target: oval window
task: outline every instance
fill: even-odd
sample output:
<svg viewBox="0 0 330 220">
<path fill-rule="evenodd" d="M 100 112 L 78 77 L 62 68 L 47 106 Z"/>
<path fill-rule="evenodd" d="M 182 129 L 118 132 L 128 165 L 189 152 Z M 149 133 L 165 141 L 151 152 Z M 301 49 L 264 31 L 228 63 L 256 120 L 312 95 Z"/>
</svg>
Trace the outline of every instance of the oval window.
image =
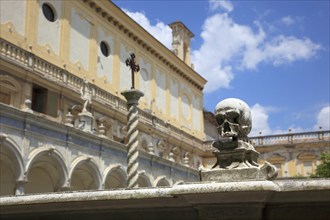
<svg viewBox="0 0 330 220">
<path fill-rule="evenodd" d="M 42 10 L 45 17 L 48 21 L 53 22 L 56 20 L 55 12 L 54 11 L 52 7 L 48 4 L 44 3 L 42 6 Z"/>
<path fill-rule="evenodd" d="M 101 51 L 104 56 L 107 57 L 109 56 L 110 52 L 108 44 L 104 41 L 103 40 L 100 44 Z"/>
</svg>

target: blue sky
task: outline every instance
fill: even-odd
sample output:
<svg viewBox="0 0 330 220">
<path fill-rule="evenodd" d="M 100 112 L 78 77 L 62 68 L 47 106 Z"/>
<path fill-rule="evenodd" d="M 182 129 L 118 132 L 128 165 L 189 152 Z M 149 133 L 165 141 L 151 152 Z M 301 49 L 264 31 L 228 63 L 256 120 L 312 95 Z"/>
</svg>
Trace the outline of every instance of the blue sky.
<svg viewBox="0 0 330 220">
<path fill-rule="evenodd" d="M 172 22 L 178 20 L 182 21 L 195 35 L 192 41 L 192 60 L 196 71 L 209 81 L 204 90 L 204 108 L 212 112 L 217 103 L 223 99 L 232 97 L 241 99 L 249 105 L 252 111 L 253 127 L 250 137 L 256 135 L 261 131 L 263 135 L 281 133 L 286 133 L 290 127 L 293 132 L 314 131 L 321 125 L 325 131 L 329 129 L 330 120 L 329 53 L 329 13 L 330 9 L 329 1 L 300 1 L 296 0 L 286 1 L 249 1 L 179 0 L 175 1 L 145 0 L 126 1 L 122 0 L 112 1 L 167 47 L 171 50 L 171 30 L 167 25 Z"/>
</svg>

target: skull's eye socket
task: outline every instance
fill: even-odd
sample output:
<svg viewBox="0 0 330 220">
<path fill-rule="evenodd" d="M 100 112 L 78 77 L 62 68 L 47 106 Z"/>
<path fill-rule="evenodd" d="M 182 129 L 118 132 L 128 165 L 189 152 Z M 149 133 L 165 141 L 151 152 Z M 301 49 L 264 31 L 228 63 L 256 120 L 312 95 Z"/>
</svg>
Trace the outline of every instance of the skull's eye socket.
<svg viewBox="0 0 330 220">
<path fill-rule="evenodd" d="M 217 115 L 216 118 L 218 125 L 222 125 L 224 123 L 225 119 L 224 115 Z"/>
<path fill-rule="evenodd" d="M 238 124 L 239 122 L 239 114 L 235 112 L 231 112 L 227 114 L 227 118 L 230 123 Z"/>
</svg>

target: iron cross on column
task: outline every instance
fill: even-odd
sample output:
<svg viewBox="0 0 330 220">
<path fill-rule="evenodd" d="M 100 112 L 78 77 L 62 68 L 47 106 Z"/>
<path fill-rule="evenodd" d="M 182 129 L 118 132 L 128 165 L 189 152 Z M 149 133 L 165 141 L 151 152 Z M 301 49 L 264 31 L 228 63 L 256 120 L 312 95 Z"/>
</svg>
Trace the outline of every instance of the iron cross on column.
<svg viewBox="0 0 330 220">
<path fill-rule="evenodd" d="M 126 60 L 126 65 L 130 67 L 131 71 L 132 79 L 132 85 L 131 89 L 135 89 L 134 78 L 134 72 L 138 72 L 140 69 L 139 65 L 135 63 L 135 54 L 133 53 L 131 53 L 130 56 L 131 57 Z"/>
</svg>

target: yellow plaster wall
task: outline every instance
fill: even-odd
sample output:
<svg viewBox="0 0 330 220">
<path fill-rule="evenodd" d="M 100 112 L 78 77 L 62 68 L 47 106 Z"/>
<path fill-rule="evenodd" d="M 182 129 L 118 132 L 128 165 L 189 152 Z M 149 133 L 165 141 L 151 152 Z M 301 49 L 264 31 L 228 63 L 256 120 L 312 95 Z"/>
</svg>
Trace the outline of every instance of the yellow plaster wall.
<svg viewBox="0 0 330 220">
<path fill-rule="evenodd" d="M 138 44 L 131 38 L 117 27 L 92 9 L 86 4 L 81 1 L 62 1 L 60 5 L 61 9 L 57 23 L 60 31 L 59 36 L 60 45 L 58 54 L 53 50 L 50 44 L 45 43 L 38 45 L 38 28 L 48 28 L 38 25 L 39 16 L 44 16 L 41 9 L 41 5 L 45 2 L 51 5 L 54 3 L 50 0 L 30 0 L 21 2 L 26 5 L 25 29 L 25 34 L 22 35 L 15 31 L 15 25 L 9 21 L 1 22 L 1 38 L 2 38 L 44 59 L 53 64 L 58 66 L 75 75 L 86 79 L 100 88 L 124 99 L 120 94 L 120 45 L 123 44 L 127 47 L 129 52 L 135 52 L 137 62 L 142 58 L 151 65 L 150 72 L 150 91 L 143 91 L 150 93 L 150 99 L 147 103 L 142 100 L 139 107 L 147 110 L 161 119 L 201 139 L 204 137 L 203 116 L 202 117 L 203 96 L 201 91 L 192 85 L 185 79 L 173 71 L 173 69 L 156 58 L 146 49 L 145 45 Z M 70 51 L 72 42 L 70 42 L 71 35 L 72 13 L 74 9 L 89 25 L 90 29 L 88 45 L 81 45 L 88 48 L 88 63 L 86 64 L 70 60 L 74 51 Z M 112 70 L 112 80 L 107 80 L 105 76 L 99 77 L 97 74 L 98 57 L 99 53 L 98 30 L 102 29 L 106 36 L 111 36 L 113 40 L 113 48 L 110 48 L 113 63 Z M 165 112 L 160 111 L 153 102 L 156 98 L 156 82 L 155 77 L 157 68 L 165 74 L 166 86 L 166 108 Z M 100 2 L 106 11 L 111 11 L 114 16 L 120 21 L 143 39 L 148 33 L 143 31 L 129 18 L 123 15 L 121 11 L 110 2 Z M 179 89 L 178 94 L 178 119 L 171 118 L 170 94 L 169 90 L 171 78 L 177 80 Z M 199 119 L 200 127 L 198 131 L 193 128 L 193 112 L 192 97 L 193 95 L 199 99 L 200 107 L 199 111 L 200 115 Z M 183 94 L 187 96 L 191 113 L 189 118 L 183 117 L 182 110 L 181 97 Z M 177 68 L 185 71 L 187 68 L 185 64 L 175 58 L 169 57 L 178 64 Z M 141 78 L 136 75 L 136 87 L 139 88 Z M 160 43 L 151 42 L 155 48 L 166 50 L 155 43 Z M 7 10 L 12 10 L 15 14 L 15 8 L 9 5 Z M 183 84 L 185 85 L 184 89 L 180 89 Z"/>
</svg>

